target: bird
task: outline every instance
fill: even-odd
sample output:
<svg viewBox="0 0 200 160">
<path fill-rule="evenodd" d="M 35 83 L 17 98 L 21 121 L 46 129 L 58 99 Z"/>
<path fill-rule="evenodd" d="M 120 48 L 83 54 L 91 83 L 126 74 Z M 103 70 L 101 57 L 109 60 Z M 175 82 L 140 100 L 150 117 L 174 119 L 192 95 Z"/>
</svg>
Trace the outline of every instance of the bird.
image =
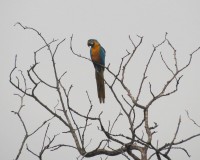
<svg viewBox="0 0 200 160">
<path fill-rule="evenodd" d="M 93 63 L 95 70 L 95 74 L 97 87 L 97 91 L 100 104 L 101 103 L 105 103 L 105 89 L 104 76 L 105 60 L 105 56 L 106 52 L 105 50 L 96 39 L 89 39 L 87 43 L 88 47 L 90 47 L 90 53 L 91 59 Z"/>
</svg>

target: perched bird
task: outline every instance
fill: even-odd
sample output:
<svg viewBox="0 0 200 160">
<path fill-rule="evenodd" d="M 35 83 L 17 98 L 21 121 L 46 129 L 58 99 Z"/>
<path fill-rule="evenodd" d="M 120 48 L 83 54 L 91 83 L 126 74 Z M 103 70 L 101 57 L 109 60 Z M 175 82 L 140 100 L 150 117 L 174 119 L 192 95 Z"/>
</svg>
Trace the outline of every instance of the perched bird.
<svg viewBox="0 0 200 160">
<path fill-rule="evenodd" d="M 91 59 L 93 63 L 95 69 L 95 73 L 97 86 L 97 91 L 100 103 L 104 103 L 105 101 L 105 91 L 104 78 L 104 74 L 105 58 L 105 50 L 100 44 L 97 40 L 93 39 L 89 39 L 87 45 L 92 48 L 90 48 L 90 53 Z"/>
</svg>

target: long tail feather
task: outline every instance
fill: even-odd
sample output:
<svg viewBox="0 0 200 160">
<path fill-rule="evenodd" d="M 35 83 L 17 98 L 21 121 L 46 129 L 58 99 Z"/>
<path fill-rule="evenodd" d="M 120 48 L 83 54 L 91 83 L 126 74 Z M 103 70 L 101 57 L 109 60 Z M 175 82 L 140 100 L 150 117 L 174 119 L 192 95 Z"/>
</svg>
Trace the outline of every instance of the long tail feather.
<svg viewBox="0 0 200 160">
<path fill-rule="evenodd" d="M 100 103 L 104 103 L 105 101 L 105 91 L 104 76 L 104 71 L 102 70 L 98 71 L 100 72 L 96 71 L 95 72 L 97 87 L 97 91 Z"/>
</svg>

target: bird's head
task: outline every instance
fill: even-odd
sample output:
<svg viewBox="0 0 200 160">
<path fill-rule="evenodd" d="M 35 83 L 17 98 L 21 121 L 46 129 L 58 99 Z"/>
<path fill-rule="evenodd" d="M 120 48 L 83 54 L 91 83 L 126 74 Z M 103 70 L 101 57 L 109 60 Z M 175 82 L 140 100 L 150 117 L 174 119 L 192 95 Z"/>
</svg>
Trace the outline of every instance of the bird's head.
<svg viewBox="0 0 200 160">
<path fill-rule="evenodd" d="M 97 45 L 100 45 L 98 41 L 94 39 L 89 39 L 87 43 L 87 45 L 93 47 Z"/>
</svg>

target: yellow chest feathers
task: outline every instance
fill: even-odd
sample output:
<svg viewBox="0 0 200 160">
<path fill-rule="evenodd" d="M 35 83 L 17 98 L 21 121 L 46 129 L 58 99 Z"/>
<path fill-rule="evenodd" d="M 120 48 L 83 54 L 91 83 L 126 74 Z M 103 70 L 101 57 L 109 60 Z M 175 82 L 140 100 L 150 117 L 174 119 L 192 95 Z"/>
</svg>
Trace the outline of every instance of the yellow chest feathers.
<svg viewBox="0 0 200 160">
<path fill-rule="evenodd" d="M 100 62 L 100 45 L 97 45 L 91 48 L 91 58 L 93 61 Z"/>
</svg>

